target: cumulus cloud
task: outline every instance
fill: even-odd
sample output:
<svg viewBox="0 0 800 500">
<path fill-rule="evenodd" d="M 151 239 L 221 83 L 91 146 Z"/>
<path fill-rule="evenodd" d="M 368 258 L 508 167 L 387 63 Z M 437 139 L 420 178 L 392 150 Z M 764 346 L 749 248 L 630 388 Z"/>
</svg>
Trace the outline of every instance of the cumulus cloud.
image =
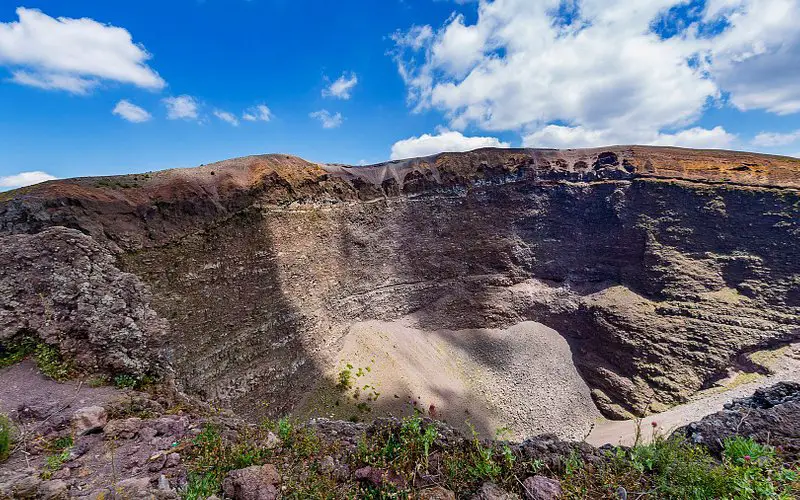
<svg viewBox="0 0 800 500">
<path fill-rule="evenodd" d="M 727 148 L 734 144 L 737 138 L 734 134 L 728 133 L 722 126 L 718 126 L 712 129 L 707 129 L 700 127 L 695 127 L 678 132 L 674 134 L 661 134 L 654 140 L 647 144 L 669 146 L 676 146 L 694 148 L 709 148 L 718 149 Z"/>
<path fill-rule="evenodd" d="M 574 127 L 554 125 L 549 125 L 523 136 L 523 145 L 527 147 L 558 148 L 573 148 L 637 144 L 690 147 L 695 148 L 723 148 L 731 146 L 736 141 L 736 136 L 727 132 L 724 128 L 719 126 L 712 129 L 696 127 L 670 134 L 647 131 L 626 130 L 620 131 L 609 129 L 589 129 L 579 126 Z"/>
<path fill-rule="evenodd" d="M 783 146 L 791 144 L 800 141 L 800 130 L 794 130 L 796 131 L 786 133 L 766 132 L 762 132 L 756 135 L 752 142 L 756 146 L 772 147 Z"/>
<path fill-rule="evenodd" d="M 222 110 L 217 109 L 213 111 L 214 116 L 227 123 L 233 126 L 239 126 L 239 121 L 235 115 L 229 112 Z"/>
<path fill-rule="evenodd" d="M 722 20 L 730 25 L 722 34 L 714 38 L 710 50 L 710 72 L 722 88 L 730 93 L 731 102 L 741 110 L 761 109 L 781 115 L 800 112 L 800 88 L 797 84 L 800 79 L 800 29 L 796 21 L 800 16 L 800 2 L 796 0 L 725 0 L 722 6 L 716 6 L 720 1 L 712 2 L 713 12 L 707 16 L 713 20 Z"/>
<path fill-rule="evenodd" d="M 321 110 L 310 113 L 309 117 L 319 120 L 323 128 L 327 129 L 331 129 L 339 127 L 343 122 L 343 116 L 338 112 L 332 115 L 326 108 Z"/>
<path fill-rule="evenodd" d="M 151 114 L 144 109 L 134 104 L 127 100 L 120 100 L 113 110 L 112 113 L 132 123 L 142 123 L 148 121 L 152 118 Z"/>
<path fill-rule="evenodd" d="M 256 122 L 257 121 L 269 122 L 272 117 L 272 113 L 268 106 L 262 104 L 249 108 L 243 113 L 242 118 L 246 121 Z"/>
<path fill-rule="evenodd" d="M 74 94 L 83 95 L 88 94 L 99 85 L 99 81 L 94 79 L 65 74 L 57 74 L 37 73 L 24 70 L 17 70 L 12 72 L 12 76 L 10 80 L 19 84 L 38 88 L 46 90 L 63 90 Z"/>
<path fill-rule="evenodd" d="M 168 119 L 173 120 L 183 119 L 184 120 L 195 120 L 198 118 L 199 110 L 199 103 L 194 97 L 187 95 L 183 95 L 175 97 L 168 97 L 161 100 L 167 108 L 167 115 Z"/>
<path fill-rule="evenodd" d="M 434 109 L 444 112 L 451 128 L 461 130 L 470 125 L 491 131 L 520 130 L 525 142 L 589 145 L 638 142 L 695 144 L 711 147 L 729 145 L 734 137 L 720 128 L 691 128 L 711 102 L 727 100 L 740 109 L 761 109 L 782 114 L 800 111 L 800 28 L 795 21 L 800 15 L 800 0 L 708 0 L 704 5 L 677 16 L 675 9 L 685 6 L 685 0 L 493 0 L 480 0 L 477 20 L 470 24 L 463 15 L 453 15 L 439 28 L 418 25 L 392 36 L 398 70 L 407 87 L 409 103 L 415 111 Z"/>
<path fill-rule="evenodd" d="M 17 174 L 6 176 L 0 176 L 0 190 L 4 190 L 13 189 L 56 179 L 56 177 L 45 172 L 41 171 L 30 171 L 26 172 L 21 172 Z"/>
<path fill-rule="evenodd" d="M 425 156 L 443 152 L 458 152 L 469 151 L 485 147 L 509 147 L 510 145 L 494 137 L 468 137 L 457 131 L 441 130 L 435 135 L 425 134 L 418 137 L 413 137 L 396 142 L 391 148 L 391 160 Z"/>
<path fill-rule="evenodd" d="M 15 10 L 19 20 L 0 24 L 0 65 L 12 68 L 12 82 L 50 90 L 62 90 L 77 94 L 86 94 L 106 80 L 129 84 L 143 88 L 156 90 L 164 88 L 165 82 L 147 63 L 151 56 L 142 45 L 133 42 L 132 36 L 126 29 L 100 23 L 92 19 L 53 18 L 38 10 L 21 7 Z"/>
<path fill-rule="evenodd" d="M 357 74 L 350 72 L 352 73 L 343 73 L 338 79 L 333 82 L 326 88 L 322 90 L 322 95 L 325 97 L 331 97 L 345 100 L 349 100 L 351 97 L 351 92 L 358 82 Z"/>
</svg>

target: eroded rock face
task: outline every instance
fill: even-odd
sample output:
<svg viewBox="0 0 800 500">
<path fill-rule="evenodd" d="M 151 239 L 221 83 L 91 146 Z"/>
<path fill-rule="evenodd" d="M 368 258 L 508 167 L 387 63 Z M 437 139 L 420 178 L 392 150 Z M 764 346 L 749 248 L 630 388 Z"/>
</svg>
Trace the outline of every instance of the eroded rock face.
<svg viewBox="0 0 800 500">
<path fill-rule="evenodd" d="M 678 402 L 724 373 L 739 353 L 796 339 L 800 330 L 800 253 L 798 245 L 800 161 L 754 154 L 631 147 L 608 150 L 484 150 L 362 167 L 317 165 L 282 156 L 251 157 L 193 169 L 156 173 L 147 178 L 111 178 L 125 188 L 91 179 L 47 183 L 0 203 L 0 227 L 7 234 L 41 231 L 54 224 L 76 227 L 116 254 L 117 265 L 147 283 L 153 299 L 141 299 L 170 324 L 169 342 L 179 383 L 188 390 L 232 405 L 241 412 L 279 414 L 291 409 L 322 373 L 320 358 L 335 351 L 352 322 L 373 319 L 391 319 L 413 314 L 422 328 L 471 328 L 505 326 L 526 320 L 540 321 L 568 338 L 577 367 L 608 415 L 645 414 Z"/>
<path fill-rule="evenodd" d="M 724 409 L 676 431 L 685 435 L 692 441 L 704 444 L 713 452 L 720 453 L 725 439 L 738 435 L 750 437 L 759 442 L 771 444 L 778 447 L 780 453 L 795 461 L 800 455 L 800 401 L 800 383 L 780 383 L 768 388 L 757 390 L 753 396 L 736 400 L 726 405 Z"/>
<path fill-rule="evenodd" d="M 165 351 L 159 350 L 169 327 L 150 306 L 149 288 L 135 276 L 118 270 L 110 251 L 90 237 L 76 230 L 55 226 L 34 234 L 0 235 L 0 343 L 11 340 L 21 335 L 35 335 L 47 343 L 59 346 L 62 354 L 75 361 L 77 367 L 85 370 L 138 375 L 149 373 L 164 373 L 167 366 L 164 360 Z"/>
</svg>

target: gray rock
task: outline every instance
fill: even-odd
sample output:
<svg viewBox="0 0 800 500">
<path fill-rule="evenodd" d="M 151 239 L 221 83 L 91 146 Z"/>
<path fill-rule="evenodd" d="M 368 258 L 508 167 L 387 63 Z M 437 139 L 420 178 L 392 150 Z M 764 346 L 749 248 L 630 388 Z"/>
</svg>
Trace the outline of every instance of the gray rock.
<svg viewBox="0 0 800 500">
<path fill-rule="evenodd" d="M 158 348 L 168 330 L 168 324 L 158 316 L 150 306 L 150 290 L 135 276 L 121 271 L 116 267 L 113 255 L 90 236 L 66 227 L 49 227 L 36 234 L 20 234 L 0 236 L 0 296 L 4 307 L 0 307 L 0 340 L 7 340 L 25 331 L 34 333 L 46 343 L 55 346 L 78 367 L 88 370 L 139 375 L 157 371 L 165 364 Z M 0 206 L 0 220 L 4 207 Z"/>
<path fill-rule="evenodd" d="M 158 489 L 161 491 L 172 491 L 169 480 L 163 474 L 159 476 L 158 483 Z"/>
<path fill-rule="evenodd" d="M 142 426 L 142 419 L 134 417 L 130 418 L 110 421 L 104 429 L 105 439 L 113 439 L 117 438 L 122 439 L 132 439 L 137 436 L 139 431 Z"/>
<path fill-rule="evenodd" d="M 510 493 L 504 490 L 495 484 L 490 482 L 487 482 L 482 485 L 480 489 L 472 498 L 472 500 L 521 500 L 519 496 L 513 493 Z"/>
<path fill-rule="evenodd" d="M 167 455 L 166 463 L 164 464 L 164 468 L 168 468 L 175 467 L 179 465 L 181 461 L 181 457 L 179 453 L 169 453 L 171 454 Z"/>
<path fill-rule="evenodd" d="M 72 417 L 72 427 L 74 432 L 79 436 L 102 431 L 107 423 L 108 419 L 106 410 L 103 407 L 97 406 L 81 408 L 75 411 Z"/>
<path fill-rule="evenodd" d="M 438 486 L 437 486 L 423 490 L 418 494 L 417 499 L 420 500 L 457 500 L 454 492 L 445 488 Z"/>
<path fill-rule="evenodd" d="M 524 494 L 526 500 L 555 500 L 562 497 L 562 490 L 560 482 L 556 480 L 542 476 L 536 476 L 528 477 L 523 483 Z"/>
<path fill-rule="evenodd" d="M 265 445 L 265 449 L 273 449 L 278 447 L 282 445 L 282 440 L 272 432 L 268 432 Z"/>
<path fill-rule="evenodd" d="M 66 500 L 68 497 L 68 493 L 67 484 L 61 480 L 52 480 L 50 481 L 46 481 L 41 484 L 38 489 L 38 498 L 45 500 Z"/>
<path fill-rule="evenodd" d="M 142 427 L 138 432 L 141 439 L 147 443 L 148 443 L 154 439 L 158 433 L 154 428 L 150 427 Z"/>
<path fill-rule="evenodd" d="M 263 466 L 253 466 L 243 469 L 235 470 L 228 473 L 223 482 L 223 491 L 227 497 L 236 500 L 274 500 L 278 498 L 279 491 L 278 487 L 281 481 L 280 475 L 275 467 L 269 463 Z"/>
<path fill-rule="evenodd" d="M 116 484 L 116 489 L 120 495 L 127 495 L 131 497 L 136 497 L 142 494 L 146 494 L 150 488 L 150 477 L 140 477 L 138 478 L 130 478 L 122 480 Z"/>
</svg>

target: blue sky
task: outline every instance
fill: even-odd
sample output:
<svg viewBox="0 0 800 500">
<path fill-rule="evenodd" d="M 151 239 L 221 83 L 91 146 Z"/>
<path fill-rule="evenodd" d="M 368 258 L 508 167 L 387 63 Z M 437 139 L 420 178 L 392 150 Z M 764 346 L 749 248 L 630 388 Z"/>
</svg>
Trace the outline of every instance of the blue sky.
<svg viewBox="0 0 800 500">
<path fill-rule="evenodd" d="M 800 44 L 800 29 L 794 23 L 800 13 L 800 0 L 493 0 L 359 0 L 333 2 L 317 0 L 172 0 L 132 2 L 30 0 L 24 3 L 4 2 L 0 14 L 0 190 L 46 178 L 123 173 L 192 166 L 241 155 L 276 152 L 294 154 L 315 161 L 358 164 L 449 150 L 464 150 L 485 145 L 563 147 L 633 143 L 668 144 L 800 154 Z"/>
</svg>

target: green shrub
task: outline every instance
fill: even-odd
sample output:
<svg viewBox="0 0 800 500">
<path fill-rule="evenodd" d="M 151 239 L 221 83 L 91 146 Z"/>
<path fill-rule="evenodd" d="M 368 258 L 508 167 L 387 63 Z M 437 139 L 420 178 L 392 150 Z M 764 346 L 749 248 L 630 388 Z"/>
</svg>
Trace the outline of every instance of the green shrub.
<svg viewBox="0 0 800 500">
<path fill-rule="evenodd" d="M 618 448 L 608 454 L 608 460 L 604 463 L 567 468 L 563 484 L 568 496 L 581 496 L 591 498 L 608 496 L 620 486 L 624 487 L 629 491 L 645 491 L 643 498 L 707 499 L 711 498 L 742 499 L 770 498 L 779 499 L 793 499 L 792 484 L 797 481 L 797 474 L 778 462 L 771 447 L 761 445 L 748 438 L 739 437 L 726 440 L 722 460 L 714 459 L 704 446 L 688 442 L 681 436 L 669 438 L 656 435 L 651 444 L 640 444 L 628 449 Z"/>
<path fill-rule="evenodd" d="M 119 374 L 113 377 L 113 382 L 116 387 L 122 389 L 142 389 L 156 382 L 152 376 L 144 375 Z"/>
<path fill-rule="evenodd" d="M 337 388 L 341 391 L 347 391 L 353 387 L 352 373 L 352 369 L 349 365 L 347 366 L 351 368 L 346 368 L 340 371 L 338 375 Z"/>
<path fill-rule="evenodd" d="M 775 456 L 775 450 L 770 446 L 759 444 L 752 439 L 740 436 L 736 436 L 725 439 L 723 444 L 724 448 L 723 453 L 725 457 L 734 464 L 739 465 L 746 465 L 751 462 L 760 463 L 767 461 L 771 461 Z"/>
<path fill-rule="evenodd" d="M 8 416 L 0 413 L 0 461 L 5 460 L 10 455 L 12 440 L 13 424 Z"/>
<path fill-rule="evenodd" d="M 38 367 L 43 374 L 57 381 L 62 381 L 71 377 L 74 372 L 72 364 L 63 359 L 57 347 L 48 345 L 31 336 L 26 335 L 0 345 L 0 369 L 17 363 L 29 356 L 32 356 Z"/>
</svg>

